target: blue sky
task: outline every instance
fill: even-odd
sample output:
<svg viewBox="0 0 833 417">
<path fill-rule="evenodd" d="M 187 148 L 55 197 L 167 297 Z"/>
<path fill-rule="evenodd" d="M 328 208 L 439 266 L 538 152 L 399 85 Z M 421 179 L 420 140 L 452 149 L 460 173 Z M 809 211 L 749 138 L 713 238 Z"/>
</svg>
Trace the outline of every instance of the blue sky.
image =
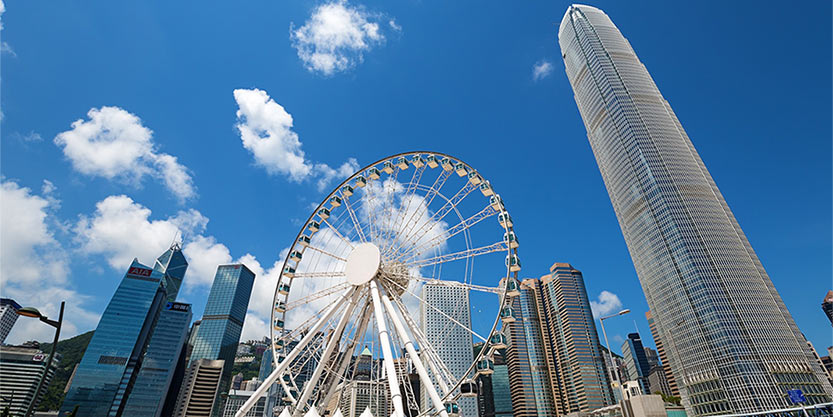
<svg viewBox="0 0 833 417">
<path fill-rule="evenodd" d="M 616 341 L 637 327 L 648 344 L 647 306 L 567 83 L 556 40 L 557 27 L 569 2 L 481 2 L 369 1 L 342 3 L 286 1 L 233 3 L 64 1 L 11 1 L 2 16 L 1 173 L 3 177 L 2 290 L 24 304 L 36 304 L 52 315 L 60 298 L 69 298 L 67 336 L 92 329 L 133 256 L 147 263 L 157 247 L 167 246 L 179 226 L 194 255 L 182 296 L 200 317 L 216 263 L 239 259 L 267 274 L 309 213 L 310 205 L 324 197 L 318 182 L 336 183 L 354 163 L 363 165 L 397 152 L 424 149 L 454 154 L 480 170 L 501 192 L 522 242 L 523 276 L 538 277 L 554 262 L 570 262 L 584 273 L 590 299 L 596 300 L 603 290 L 614 294 L 633 314 L 608 322 Z M 631 43 L 682 122 L 798 324 L 820 351 L 832 343 L 830 325 L 820 309 L 822 298 L 831 287 L 831 4 L 821 1 L 804 4 L 799 15 L 787 16 L 783 5 L 765 2 L 609 2 L 592 3 L 606 11 Z M 246 97 L 259 97 L 256 88 L 284 109 L 263 120 L 300 160 L 255 158 L 282 154 L 245 148 L 236 115 Z M 352 30 L 334 54 L 310 55 L 328 45 L 315 43 L 321 7 L 340 7 L 352 13 Z M 272 288 L 256 288 L 245 336 L 255 336 L 265 325 Z M 99 147 L 84 147 L 91 131 L 127 137 L 103 156 Z M 21 322 L 10 341 L 50 337 L 47 326 Z M 534 67 L 547 61 L 552 67 L 535 75 Z"/>
</svg>

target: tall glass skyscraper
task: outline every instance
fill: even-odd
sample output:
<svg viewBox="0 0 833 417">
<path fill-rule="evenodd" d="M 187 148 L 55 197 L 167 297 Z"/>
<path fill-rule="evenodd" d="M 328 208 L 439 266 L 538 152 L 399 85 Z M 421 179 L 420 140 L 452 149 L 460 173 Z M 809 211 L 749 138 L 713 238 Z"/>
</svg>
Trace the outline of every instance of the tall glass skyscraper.
<svg viewBox="0 0 833 417">
<path fill-rule="evenodd" d="M 219 393 L 227 389 L 235 356 L 250 298 L 255 278 L 255 274 L 243 264 L 219 265 L 218 267 L 196 337 L 190 359 L 191 363 L 200 359 L 216 360 L 221 359 L 225 361 L 221 377 Z M 211 415 L 216 415 L 220 412 L 220 408 L 216 402 Z"/>
<path fill-rule="evenodd" d="M 181 250 L 181 246 L 175 242 L 168 250 L 158 257 L 154 266 L 154 270 L 164 273 L 164 279 L 162 283 L 167 292 L 167 301 L 174 302 L 182 283 L 188 264 Z"/>
<path fill-rule="evenodd" d="M 559 41 L 567 73 L 591 145 L 649 305 L 689 415 L 696 416 L 753 412 L 788 407 L 787 389 L 803 389 L 809 404 L 833 400 L 833 389 L 814 359 L 795 323 L 734 216 L 676 116 L 629 43 L 605 13 L 591 6 L 575 5 L 569 7 L 559 27 Z"/>
<path fill-rule="evenodd" d="M 79 364 L 59 414 L 70 411 L 79 404 L 78 417 L 114 416 L 120 413 L 133 385 L 151 333 L 166 298 L 166 293 L 161 283 L 164 275 L 134 260 L 102 315 L 94 334 Z"/>
<path fill-rule="evenodd" d="M 627 368 L 629 380 L 637 381 L 643 393 L 649 394 L 654 392 L 648 379 L 650 372 L 650 367 L 648 363 L 648 359 L 641 341 L 639 333 L 630 333 L 622 346 L 622 354 Z"/>
<path fill-rule="evenodd" d="M 428 341 L 451 373 L 457 378 L 461 378 L 472 364 L 474 360 L 472 348 L 473 344 L 471 332 L 457 325 L 449 323 L 448 316 L 470 329 L 471 327 L 471 316 L 468 290 L 464 288 L 457 288 L 441 285 L 425 284 L 422 295 L 424 301 L 421 305 L 421 323 L 422 329 Z M 478 416 L 477 401 L 473 398 L 460 398 L 459 404 L 461 416 L 469 417 Z M 422 395 L 423 404 L 431 404 L 425 389 Z M 429 304 L 435 308 L 426 307 L 426 303 Z M 437 391 L 442 393 L 436 383 Z"/>
</svg>

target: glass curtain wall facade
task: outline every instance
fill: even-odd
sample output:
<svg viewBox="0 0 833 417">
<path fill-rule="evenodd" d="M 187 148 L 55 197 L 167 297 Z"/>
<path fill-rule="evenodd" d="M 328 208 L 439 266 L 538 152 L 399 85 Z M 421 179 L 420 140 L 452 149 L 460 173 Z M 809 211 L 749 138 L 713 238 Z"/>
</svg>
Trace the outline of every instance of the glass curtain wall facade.
<svg viewBox="0 0 833 417">
<path fill-rule="evenodd" d="M 567 74 L 596 159 L 666 352 L 689 416 L 754 412 L 788 407 L 786 390 L 802 388 L 809 403 L 830 402 L 833 390 L 809 352 L 794 321 L 684 129 L 627 40 L 604 12 L 590 6 L 574 5 L 569 7 L 560 25 L 558 37 Z"/>
<path fill-rule="evenodd" d="M 509 343 L 506 353 L 512 408 L 515 417 L 553 416 L 564 415 L 556 406 L 553 396 L 553 385 L 557 378 L 551 375 L 552 369 L 549 365 L 552 361 L 547 349 L 549 342 L 548 336 L 541 324 L 543 319 L 539 314 L 540 282 L 536 279 L 526 279 L 521 282 L 519 296 L 512 298 L 511 305 L 516 321 L 507 324 L 505 332 Z"/>
<path fill-rule="evenodd" d="M 650 368 L 641 339 L 638 333 L 630 333 L 622 347 L 622 354 L 628 371 L 629 379 L 638 382 L 643 393 L 651 394 L 652 392 L 648 378 L 650 372 Z"/>
<path fill-rule="evenodd" d="M 670 391 L 670 394 L 674 396 L 680 396 L 679 389 L 671 369 L 664 345 L 661 338 L 659 336 L 658 330 L 651 311 L 645 313 L 654 342 L 657 348 L 657 353 L 660 360 L 660 366 L 661 366 Z"/>
<path fill-rule="evenodd" d="M 134 260 L 102 315 L 94 334 L 79 364 L 59 414 L 72 411 L 75 405 L 80 405 L 77 417 L 93 417 L 115 415 L 120 412 L 124 404 L 123 400 L 128 396 L 138 370 L 151 331 L 165 302 L 166 294 L 161 284 L 164 275 Z"/>
<path fill-rule="evenodd" d="M 244 265 L 240 264 L 220 265 L 217 270 L 201 321 L 198 329 L 190 359 L 190 363 L 202 359 L 214 360 L 221 359 L 225 361 L 220 383 L 220 393 L 227 391 L 233 364 L 253 286 L 255 274 Z M 220 407 L 216 403 L 212 415 L 219 415 Z"/>
<path fill-rule="evenodd" d="M 552 346 L 553 374 L 557 375 L 557 380 L 554 385 L 555 398 L 559 403 L 557 408 L 564 414 L 581 411 L 585 412 L 604 407 L 613 403 L 613 399 L 594 321 L 582 274 L 568 263 L 554 263 L 550 269 L 550 274 L 543 276 L 540 281 L 545 322 Z"/>
</svg>

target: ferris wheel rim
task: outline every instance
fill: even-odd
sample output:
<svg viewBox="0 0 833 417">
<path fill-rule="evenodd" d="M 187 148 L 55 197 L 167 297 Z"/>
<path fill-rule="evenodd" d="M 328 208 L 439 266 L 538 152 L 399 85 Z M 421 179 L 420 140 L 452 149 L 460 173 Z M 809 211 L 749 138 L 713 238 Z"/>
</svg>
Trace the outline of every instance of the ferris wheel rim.
<svg viewBox="0 0 833 417">
<path fill-rule="evenodd" d="M 288 305 L 289 294 L 281 294 L 279 290 L 281 284 L 288 281 L 291 290 L 292 284 L 296 278 L 292 276 L 287 277 L 283 274 L 286 268 L 291 266 L 290 257 L 299 244 L 299 239 L 304 236 L 309 224 L 314 221 L 319 212 L 333 197 L 337 197 L 344 187 L 350 185 L 355 178 L 364 174 L 381 164 L 398 158 L 416 155 L 426 156 L 431 155 L 449 159 L 463 164 L 467 167 L 472 167 L 461 159 L 447 153 L 431 151 L 410 151 L 399 153 L 382 158 L 361 168 L 335 186 L 321 201 L 315 208 L 300 228 L 284 258 L 279 274 L 273 298 L 270 319 L 270 336 L 273 364 L 279 364 L 279 356 L 277 342 L 283 338 L 287 337 L 287 329 L 281 329 L 279 335 L 274 324 L 278 318 L 285 322 L 287 309 L 280 313 L 276 309 L 281 296 Z M 464 375 L 456 379 L 456 383 L 443 398 L 444 402 L 453 400 L 460 396 L 459 389 L 460 385 L 472 374 L 476 378 L 475 369 L 478 362 L 492 350 L 490 341 L 495 334 L 501 321 L 501 311 L 506 306 L 509 299 L 504 285 L 499 296 L 499 307 L 498 312 L 486 338 L 478 336 L 485 341 L 484 346 L 474 358 Z M 518 280 L 518 271 L 513 271 L 507 264 L 505 276 L 501 280 Z M 518 248 L 507 245 L 506 252 L 508 256 L 518 256 Z M 514 232 L 514 227 L 505 223 L 501 223 L 505 233 Z M 500 209 L 498 213 L 509 213 L 500 199 Z M 342 299 L 348 297 L 349 290 L 356 287 L 346 286 Z M 450 204 L 449 198 L 438 191 L 435 192 Z M 418 415 L 428 415 L 431 407 L 425 407 L 425 410 Z M 468 230 L 464 229 L 467 244 L 469 248 Z M 463 219 L 456 207 L 452 207 L 458 216 Z M 423 184 L 417 183 L 412 186 L 418 187 Z M 336 229 L 331 224 L 329 229 Z M 469 333 L 474 334 L 472 330 L 468 329 Z M 436 281 L 449 281 L 439 279 Z M 494 193 L 499 199 L 499 194 Z M 281 377 L 282 386 L 284 381 Z M 357 230 L 361 229 L 356 225 Z M 286 346 L 281 349 L 286 350 Z M 344 241 L 348 240 L 342 237 Z"/>
</svg>

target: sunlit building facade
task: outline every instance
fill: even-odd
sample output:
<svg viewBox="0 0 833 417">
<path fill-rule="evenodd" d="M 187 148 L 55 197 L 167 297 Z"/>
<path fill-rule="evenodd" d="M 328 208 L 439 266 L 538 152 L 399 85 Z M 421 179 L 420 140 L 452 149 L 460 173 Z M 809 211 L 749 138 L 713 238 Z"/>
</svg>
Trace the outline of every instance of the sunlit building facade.
<svg viewBox="0 0 833 417">
<path fill-rule="evenodd" d="M 0 298 L 0 344 L 5 342 L 6 338 L 11 331 L 18 317 L 17 311 L 22 307 L 18 303 L 11 299 L 7 298 Z"/>
<path fill-rule="evenodd" d="M 810 404 L 832 401 L 833 389 L 810 353 L 793 319 L 677 117 L 629 43 L 605 13 L 590 6 L 576 5 L 569 7 L 561 23 L 558 36 L 568 78 L 599 167 L 676 380 L 688 415 L 693 416 L 757 412 L 788 407 L 787 390 L 801 388 Z"/>
</svg>

